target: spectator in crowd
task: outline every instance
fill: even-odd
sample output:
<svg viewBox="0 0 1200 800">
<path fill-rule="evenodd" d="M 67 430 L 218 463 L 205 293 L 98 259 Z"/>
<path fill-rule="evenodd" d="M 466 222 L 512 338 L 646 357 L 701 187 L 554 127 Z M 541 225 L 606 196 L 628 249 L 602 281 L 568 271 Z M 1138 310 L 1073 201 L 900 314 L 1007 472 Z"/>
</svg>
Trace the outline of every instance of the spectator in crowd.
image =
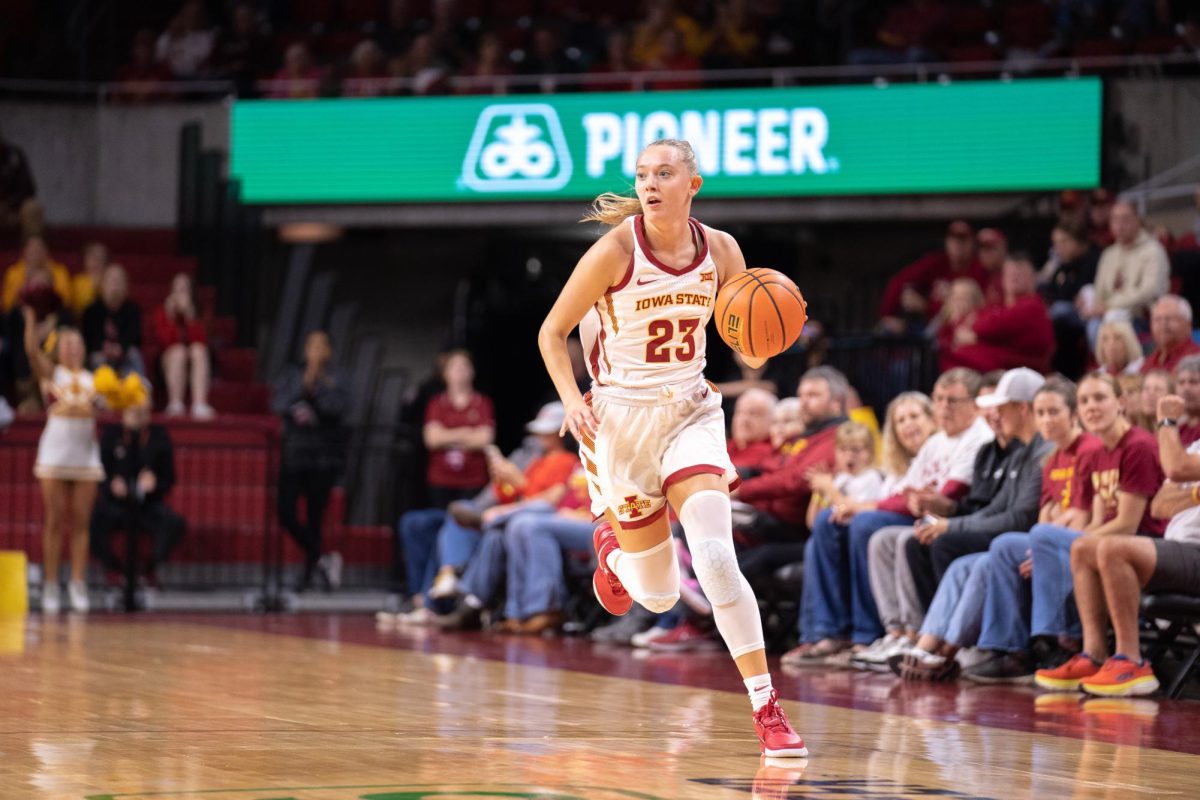
<svg viewBox="0 0 1200 800">
<path fill-rule="evenodd" d="M 979 285 L 973 278 L 958 278 L 952 282 L 944 304 L 930 325 L 931 333 L 935 336 L 940 354 L 949 354 L 957 345 L 957 341 L 966 337 L 972 332 L 979 313 L 985 305 L 984 297 Z M 943 367 L 942 372 L 950 367 Z"/>
<path fill-rule="evenodd" d="M 482 524 L 482 512 L 500 502 L 495 484 L 489 484 L 471 499 L 452 502 L 446 509 L 431 508 L 415 509 L 404 513 L 396 526 L 395 562 L 403 562 L 408 599 L 401 605 L 406 609 L 397 612 L 383 611 L 376 615 L 377 624 L 386 628 L 396 625 L 431 625 L 436 619 L 432 599 L 427 596 L 443 560 L 453 561 L 459 559 L 465 564 L 470 555 L 470 549 L 464 554 L 443 550 L 464 545 L 475 546 L 458 529 L 478 531 Z M 519 447 L 509 453 L 505 461 L 521 472 L 542 455 L 541 438 L 534 435 L 527 435 Z M 454 528 L 445 537 L 441 536 L 443 528 Z M 489 465 L 500 462 L 489 458 Z"/>
<path fill-rule="evenodd" d="M 508 58 L 504 51 L 500 37 L 494 33 L 487 33 L 481 36 L 476 56 L 462 73 L 462 77 L 477 79 L 460 86 L 458 94 L 503 94 L 504 85 L 501 81 L 495 79 L 510 75 L 512 71 Z"/>
<path fill-rule="evenodd" d="M 82 252 L 82 270 L 72 277 L 69 305 L 74 319 L 82 320 L 85 311 L 94 301 L 100 288 L 104 272 L 109 263 L 108 248 L 100 242 L 92 241 L 85 245 Z"/>
<path fill-rule="evenodd" d="M 436 60 L 445 64 L 446 71 L 451 71 L 461 66 L 467 62 L 471 53 L 475 50 L 473 26 L 465 19 L 457 0 L 433 0 L 430 19 L 427 27 L 432 53 L 436 55 Z"/>
<path fill-rule="evenodd" d="M 156 43 L 156 59 L 167 66 L 176 78 L 185 79 L 202 77 L 207 70 L 216 43 L 217 31 L 208 25 L 203 2 L 199 0 L 186 0 L 180 8 Z"/>
<path fill-rule="evenodd" d="M 879 500 L 884 481 L 882 472 L 875 468 L 876 445 L 874 436 L 870 428 L 858 422 L 848 421 L 838 426 L 835 437 L 835 449 L 834 470 L 830 472 L 814 469 L 808 476 L 812 491 L 806 522 L 811 529 L 817 515 L 823 509 L 848 503 L 869 503 Z"/>
<path fill-rule="evenodd" d="M 163 303 L 152 314 L 151 325 L 157 345 L 162 349 L 161 364 L 168 396 L 166 411 L 167 416 L 180 416 L 185 413 L 184 396 L 190 384 L 192 401 L 191 414 L 196 420 L 211 420 L 216 412 L 207 402 L 210 377 L 210 354 L 205 327 L 197 306 L 192 278 L 186 273 L 179 273 L 173 278 L 170 290 Z"/>
<path fill-rule="evenodd" d="M 679 10 L 674 0 L 654 0 L 649 5 L 646 16 L 634 27 L 631 52 L 635 62 L 644 65 L 653 64 L 661 55 L 661 48 L 667 43 L 661 35 L 664 30 L 675 30 L 679 36 L 680 50 L 695 57 L 702 57 L 709 38 L 703 26 L 692 16 Z"/>
<path fill-rule="evenodd" d="M 1156 431 L 1156 412 L 1158 401 L 1161 397 L 1177 393 L 1174 375 L 1164 370 L 1151 370 L 1142 376 L 1142 386 L 1138 396 L 1130 399 L 1131 410 L 1129 416 L 1132 423 L 1152 433 Z"/>
<path fill-rule="evenodd" d="M 1033 405 L 1034 396 L 1044 383 L 1044 377 L 1023 366 L 1004 373 L 995 392 L 977 399 L 977 406 L 986 410 L 994 409 L 999 418 L 997 441 L 1004 443 L 990 475 L 1001 474 L 998 487 L 984 495 L 984 505 L 966 514 L 959 513 L 952 517 L 930 514 L 915 525 L 915 537 L 906 543 L 906 557 L 925 608 L 931 601 L 937 584 L 955 559 L 967 554 L 986 551 L 994 538 L 1007 531 L 1028 528 L 1036 522 L 1041 500 L 1041 465 L 1054 446 L 1038 434 Z M 972 487 L 988 479 L 977 470 Z"/>
<path fill-rule="evenodd" d="M 885 331 L 900 333 L 910 328 L 914 321 L 922 330 L 940 310 L 954 280 L 961 277 L 972 278 L 981 287 L 986 284 L 986 277 L 974 253 L 974 233 L 969 223 L 957 219 L 949 225 L 944 241 L 944 250 L 927 254 L 904 268 L 890 279 L 885 290 L 881 308 L 881 323 Z"/>
<path fill-rule="evenodd" d="M 305 553 L 305 563 L 296 591 L 304 591 L 310 588 L 318 572 L 327 590 L 340 585 L 342 558 L 336 551 L 324 555 L 322 529 L 329 496 L 344 467 L 346 438 L 343 422 L 350 400 L 347 379 L 333 365 L 333 348 L 327 332 L 318 330 L 310 333 L 305 342 L 303 367 L 293 366 L 276 381 L 272 391 L 272 411 L 283 418 L 278 493 L 279 522 Z M 305 523 L 299 521 L 299 499 L 305 500 Z"/>
<path fill-rule="evenodd" d="M 745 466 L 754 467 L 763 463 L 773 455 L 775 449 L 772 445 L 770 434 L 773 413 L 778 403 L 776 397 L 770 392 L 757 388 L 752 388 L 740 394 L 736 402 L 730 425 L 731 431 L 727 445 L 731 461 L 736 469 Z"/>
<path fill-rule="evenodd" d="M 1080 537 L 1072 544 L 1070 558 L 1073 587 L 1083 631 L 1082 651 L 1058 668 L 1038 670 L 1035 680 L 1039 686 L 1058 691 L 1080 689 L 1090 694 L 1109 696 L 1145 695 L 1155 692 L 1160 685 L 1149 663 L 1142 658 L 1139 635 L 1140 593 L 1195 593 L 1200 583 L 1200 505 L 1195 481 L 1200 480 L 1200 444 L 1194 443 L 1186 449 L 1179 436 L 1178 423 L 1187 411 L 1182 397 L 1168 396 L 1161 399 L 1156 412 L 1160 423 L 1157 436 L 1162 465 L 1167 478 L 1153 499 L 1150 510 L 1157 519 L 1170 519 L 1162 538 L 1143 536 Z M 1109 658 L 1107 627 L 1110 620 L 1115 634 L 1115 650 Z"/>
<path fill-rule="evenodd" d="M 130 371 L 147 376 L 141 353 L 141 313 L 139 307 L 128 296 L 128 283 L 125 271 L 120 265 L 112 264 L 105 269 L 100 285 L 100 296 L 91 303 L 83 314 L 82 330 L 87 349 L 89 365 L 93 370 L 106 363 L 120 375 Z"/>
<path fill-rule="evenodd" d="M 802 436 L 805 432 L 805 426 L 803 405 L 798 397 L 792 396 L 778 401 L 772 412 L 770 430 L 770 440 L 774 451 L 779 451 L 786 445 Z M 752 475 L 743 474 L 744 478 L 753 477 L 761 473 L 757 471 Z"/>
<path fill-rule="evenodd" d="M 266 70 L 263 58 L 268 46 L 260 26 L 257 13 L 252 2 L 243 0 L 233 5 L 230 30 L 219 41 L 214 60 L 214 71 L 219 75 L 236 82 L 238 94 L 243 97 L 255 95 L 255 81 Z"/>
<path fill-rule="evenodd" d="M 1111 220 L 1116 198 L 1110 190 L 1101 187 L 1093 190 L 1089 198 L 1087 206 L 1087 219 L 1089 227 L 1089 237 L 1094 244 L 1101 248 L 1107 248 L 1114 243 L 1115 233 L 1112 227 Z"/>
<path fill-rule="evenodd" d="M 9 312 L 6 322 L 10 342 L 24 342 L 30 318 L 34 327 L 33 336 L 38 343 L 46 343 L 57 327 L 62 317 L 63 302 L 61 297 L 52 285 L 52 277 L 44 262 L 31 261 L 27 269 L 23 269 L 24 283 L 17 297 L 18 306 Z M 35 413 L 44 409 L 43 393 L 37 377 L 34 363 L 28 356 L 26 348 L 14 348 L 10 354 L 11 370 L 16 389 L 19 413 Z M 32 317 L 26 314 L 26 309 L 33 309 Z"/>
<path fill-rule="evenodd" d="M 1073 541 L 1082 536 L 1123 536 L 1140 532 L 1160 537 L 1164 525 L 1150 513 L 1150 501 L 1164 481 L 1154 437 L 1126 420 L 1120 388 L 1113 376 L 1097 373 L 1086 376 L 1077 387 L 1077 405 L 1085 429 L 1101 441 L 1099 447 L 1075 464 L 1075 473 L 1091 479 L 1082 483 L 1077 504 L 1086 514 L 1068 519 L 1069 526 L 1046 523 L 1035 525 L 1029 534 L 1007 533 L 994 540 L 989 549 L 990 568 L 979 649 L 990 651 L 990 657 L 965 672 L 964 677 L 980 683 L 1027 683 L 1039 662 L 1057 662 L 1060 649 L 1074 649 L 1077 628 L 1069 599 L 1071 592 L 1070 554 Z M 1032 575 L 1031 603 L 1025 603 L 1024 574 Z M 1030 647 L 1030 634 L 1040 640 Z"/>
<path fill-rule="evenodd" d="M 1186 357 L 1180 361 L 1176 368 L 1175 376 L 1176 380 L 1175 385 L 1178 393 L 1184 400 L 1186 416 L 1180 420 L 1179 433 L 1185 447 L 1200 438 L 1200 355 Z"/>
<path fill-rule="evenodd" d="M 529 515 L 544 516 L 553 512 L 565 494 L 567 480 L 578 462 L 576 454 L 568 450 L 560 434 L 565 414 L 561 402 L 545 404 L 525 429 L 538 437 L 543 452 L 522 471 L 493 449 L 489 461 L 498 503 L 482 512 L 480 521 L 482 533 L 447 522 L 439 533 L 439 550 L 443 551 L 441 563 L 427 596 L 435 600 L 458 595 L 459 601 L 450 613 L 438 616 L 437 623 L 442 628 L 473 629 L 480 627 L 482 610 L 495 600 L 506 571 L 505 529 L 511 521 Z"/>
<path fill-rule="evenodd" d="M 868 547 L 868 576 L 884 634 L 869 646 L 859 645 L 834 657 L 831 664 L 874 670 L 885 669 L 893 654 L 907 652 L 914 645 L 929 597 L 921 594 L 906 556 L 906 545 L 916 535 L 912 525 L 896 525 L 880 528 L 870 539 Z M 965 515 L 988 504 L 1003 486 L 1008 473 L 998 466 L 1009 453 L 1009 442 L 1002 432 L 998 413 L 993 408 L 982 413 L 996 439 L 981 447 L 976 455 L 971 486 L 966 496 L 956 504 L 955 512 Z M 1001 377 L 1001 373 L 990 373 L 981 379 L 977 401 L 993 393 Z"/>
<path fill-rule="evenodd" d="M 709 42 L 705 49 L 704 66 L 710 69 L 722 69 L 743 68 L 756 65 L 761 61 L 760 52 L 762 41 L 758 27 L 750 14 L 748 0 L 725 0 L 715 4 L 713 24 L 709 30 Z"/>
<path fill-rule="evenodd" d="M 132 44 L 130 61 L 119 68 L 116 74 L 115 79 L 119 86 L 113 96 L 116 101 L 131 104 L 138 104 L 159 100 L 165 100 L 174 97 L 174 93 L 168 90 L 164 91 L 163 85 L 175 80 L 171 70 L 156 58 L 156 33 L 149 28 L 140 30 L 135 34 Z"/>
<path fill-rule="evenodd" d="M 641 70 L 640 65 L 632 59 L 629 33 L 620 28 L 614 28 L 609 31 L 606 39 L 604 57 L 592 63 L 589 70 L 590 76 L 585 85 L 588 90 L 597 92 L 616 91 L 631 91 L 635 88 L 633 81 L 626 79 L 617 79 L 609 76 L 616 74 L 631 74 Z"/>
<path fill-rule="evenodd" d="M 961 648 L 974 645 L 978 640 L 984 612 L 983 607 L 990 568 L 989 552 L 967 554 L 952 562 L 938 586 L 922 625 L 916 647 L 908 652 L 898 650 L 887 662 L 894 673 L 906 680 L 952 681 L 961 671 L 955 657 Z M 1098 440 L 1081 431 L 1075 412 L 1075 386 L 1067 382 L 1052 379 L 1038 390 L 1033 403 L 1039 435 L 1055 448 L 1041 469 L 1041 496 L 1037 522 L 1067 525 L 1086 513 L 1074 507 L 1084 476 L 1076 474 L 1076 465 L 1081 457 L 1099 446 Z"/>
<path fill-rule="evenodd" d="M 36 196 L 36 189 L 29 164 L 24 151 L 0 135 L 0 231 L 7 229 L 18 229 L 24 241 L 40 235 L 43 227 L 44 211 Z M 6 303 L 5 311 L 10 307 Z"/>
<path fill-rule="evenodd" d="M 1127 375 L 1137 375 L 1141 373 L 1144 362 L 1141 345 L 1131 323 L 1124 321 L 1105 322 L 1100 326 L 1096 341 L 1095 358 L 1099 371 L 1112 376 Z"/>
<path fill-rule="evenodd" d="M 974 325 L 957 327 L 952 349 L 942 354 L 941 363 L 944 369 L 965 367 L 982 372 L 1020 367 L 1028 367 L 1042 373 L 1049 371 L 1054 345 L 1053 327 L 1043 301 L 1036 291 L 1034 267 L 1024 254 L 1014 254 L 1005 261 L 1002 271 L 1002 300 L 999 304 L 987 306 L 976 314 Z"/>
<path fill-rule="evenodd" d="M 732 495 L 740 504 L 748 504 L 757 512 L 744 532 L 763 540 L 799 544 L 805 527 L 807 508 L 812 491 L 808 476 L 812 470 L 823 466 L 825 472 L 833 470 L 836 428 L 845 421 L 849 384 L 841 373 L 831 367 L 823 366 L 807 371 L 801 380 L 798 393 L 805 430 L 801 437 L 784 445 L 773 462 L 766 464 L 760 475 L 746 479 Z"/>
<path fill-rule="evenodd" d="M 288 46 L 285 52 L 283 65 L 270 82 L 269 97 L 277 99 L 309 99 L 318 97 L 323 72 L 314 65 L 308 47 L 302 42 L 294 42 Z"/>
<path fill-rule="evenodd" d="M 957 369 L 942 374 L 934 385 L 933 406 L 939 430 L 924 443 L 903 479 L 891 495 L 878 503 L 877 509 L 848 515 L 833 508 L 820 513 L 805 549 L 805 568 L 800 637 L 802 645 L 784 656 L 792 663 L 818 662 L 849 648 L 854 644 L 867 646 L 883 635 L 870 586 L 868 571 L 868 540 L 881 528 L 894 525 L 912 525 L 915 519 L 930 513 L 947 514 L 969 489 L 977 450 L 993 438 L 986 422 L 976 414 L 975 399 L 980 387 L 980 376 L 971 370 Z"/>
<path fill-rule="evenodd" d="M 411 93 L 418 96 L 444 94 L 451 72 L 451 64 L 438 49 L 432 33 L 425 33 L 416 37 L 404 59 L 403 66 L 404 75 L 412 81 Z"/>
<path fill-rule="evenodd" d="M 49 252 L 43 239 L 37 235 L 27 239 L 22 248 L 21 258 L 6 269 L 4 276 L 2 302 L 2 310 L 7 313 L 17 306 L 18 295 L 27 284 L 29 271 L 47 272 L 52 282 L 54 292 L 58 295 L 63 304 L 69 303 L 72 291 L 70 274 L 64 265 L 51 259 Z"/>
<path fill-rule="evenodd" d="M 388 0 L 386 18 L 375 32 L 375 38 L 388 56 L 393 57 L 400 56 L 407 52 L 413 39 L 416 20 L 412 18 L 411 0 Z"/>
<path fill-rule="evenodd" d="M 684 48 L 681 33 L 675 28 L 669 27 L 660 31 L 659 36 L 660 41 L 651 58 L 644 63 L 645 69 L 652 75 L 658 73 L 699 73 L 701 66 L 699 59 Z M 668 78 L 656 78 L 647 82 L 646 88 L 653 91 L 694 90 L 703 88 L 703 80 L 697 75 L 692 76 L 679 76 Z"/>
<path fill-rule="evenodd" d="M 387 75 L 386 65 L 383 51 L 375 41 L 367 39 L 358 43 L 349 56 L 349 72 L 343 81 L 342 94 L 348 97 L 370 97 L 383 95 L 385 91 L 384 79 Z"/>
<path fill-rule="evenodd" d="M 433 398 L 426 408 L 422 439 L 428 451 L 427 480 L 431 502 L 434 508 L 446 508 L 452 501 L 474 497 L 488 482 L 488 465 L 485 453 L 493 445 L 495 434 L 495 418 L 492 400 L 474 389 L 475 370 L 470 356 L 465 350 L 455 350 L 447 354 L 443 362 L 442 376 L 446 390 Z"/>
<path fill-rule="evenodd" d="M 1052 232 L 1052 248 L 1050 256 L 1037 277 L 1044 298 L 1048 304 L 1055 331 L 1057 346 L 1053 365 L 1055 370 L 1072 379 L 1078 379 L 1086 365 L 1087 339 L 1084 325 L 1075 307 L 1075 299 L 1084 286 L 1094 284 L 1100 251 L 1089 239 L 1087 225 L 1081 220 L 1063 216 Z"/>
<path fill-rule="evenodd" d="M 519 515 L 508 521 L 505 531 L 508 552 L 504 622 L 497 628 L 501 632 L 536 635 L 559 628 L 564 620 L 563 613 L 569 593 L 566 580 L 564 554 L 591 554 L 593 532 L 596 526 L 591 510 L 586 470 L 577 463 L 554 514 L 538 514 Z"/>
<path fill-rule="evenodd" d="M 990 306 L 1004 304 L 1004 292 L 1002 274 L 1003 267 L 1009 256 L 1007 237 L 997 228 L 982 228 L 976 236 L 978 259 L 985 275 L 986 283 L 981 286 L 985 299 L 985 305 Z"/>
<path fill-rule="evenodd" d="M 1110 227 L 1115 241 L 1102 254 L 1098 265 L 1094 296 L 1081 295 L 1080 313 L 1087 322 L 1089 338 L 1094 341 L 1102 320 L 1143 320 L 1152 302 L 1169 291 L 1169 264 L 1167 255 L 1161 244 L 1144 228 L 1136 210 L 1130 202 L 1120 201 L 1113 205 L 1110 218 Z"/>
<path fill-rule="evenodd" d="M 561 43 L 558 31 L 549 25 L 540 25 L 535 28 L 532 35 L 532 44 L 524 58 L 519 64 L 519 72 L 524 75 L 543 76 L 539 86 L 541 92 L 550 93 L 557 90 L 557 83 L 548 76 L 576 72 L 579 66 L 577 60 L 570 59 Z"/>
<path fill-rule="evenodd" d="M 152 543 L 150 559 L 140 573 L 153 577 L 158 567 L 165 563 L 185 532 L 185 520 L 167 504 L 166 498 L 176 481 L 172 442 L 165 426 L 150 423 L 150 405 L 148 401 L 124 409 L 121 423 L 105 425 L 100 442 L 100 452 L 105 474 L 90 521 L 91 551 L 111 573 L 125 577 L 127 565 L 114 551 L 112 539 L 115 532 L 124 531 L 128 537 L 146 533 Z"/>
<path fill-rule="evenodd" d="M 874 46 L 850 50 L 847 63 L 858 65 L 937 61 L 938 57 L 934 47 L 945 26 L 947 16 L 945 8 L 936 0 L 910 0 L 904 3 L 894 4 L 876 33 L 877 42 Z"/>
<path fill-rule="evenodd" d="M 1200 353 L 1200 346 L 1193 341 L 1192 334 L 1193 311 L 1190 303 L 1184 298 L 1174 294 L 1167 294 L 1157 300 L 1152 307 L 1150 317 L 1150 329 L 1155 348 L 1146 356 L 1141 370 L 1144 373 L 1155 369 L 1173 372 L 1181 359 L 1189 355 Z"/>
<path fill-rule="evenodd" d="M 785 358 L 770 359 L 766 364 L 752 369 L 739 354 L 721 345 L 726 353 L 711 352 L 706 367 L 706 373 L 716 385 L 722 397 L 722 407 L 727 417 L 731 416 L 736 402 L 743 392 L 756 388 L 763 390 L 775 396 L 795 395 L 796 379 L 790 375 Z"/>
</svg>

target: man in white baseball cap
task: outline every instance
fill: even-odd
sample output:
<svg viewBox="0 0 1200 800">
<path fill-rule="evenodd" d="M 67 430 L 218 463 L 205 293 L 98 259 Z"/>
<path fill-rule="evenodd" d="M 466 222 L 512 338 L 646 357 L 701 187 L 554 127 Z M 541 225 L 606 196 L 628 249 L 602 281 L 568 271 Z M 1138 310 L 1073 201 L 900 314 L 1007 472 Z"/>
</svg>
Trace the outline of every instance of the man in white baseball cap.
<svg viewBox="0 0 1200 800">
<path fill-rule="evenodd" d="M 1024 367 L 1020 367 L 1006 371 L 992 394 L 978 397 L 975 404 L 982 409 L 1001 407 L 1012 403 L 1030 405 L 1030 417 L 1032 418 L 1031 404 L 1036 393 L 1045 384 L 1045 378 L 1034 370 Z M 1028 441 L 1037 432 L 1031 418 L 1028 426 L 1029 436 L 1023 440 Z"/>
</svg>

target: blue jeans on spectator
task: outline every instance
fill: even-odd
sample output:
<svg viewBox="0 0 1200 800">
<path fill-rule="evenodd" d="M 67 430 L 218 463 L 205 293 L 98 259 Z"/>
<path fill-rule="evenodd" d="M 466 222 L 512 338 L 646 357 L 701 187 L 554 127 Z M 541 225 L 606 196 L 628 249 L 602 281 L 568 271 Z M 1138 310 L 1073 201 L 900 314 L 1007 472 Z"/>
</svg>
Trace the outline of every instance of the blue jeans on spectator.
<svg viewBox="0 0 1200 800">
<path fill-rule="evenodd" d="M 816 518 L 810 538 L 805 548 L 804 583 L 801 604 L 801 642 L 811 642 L 823 639 L 852 639 L 855 643 L 869 644 L 883 634 L 870 585 L 868 569 L 868 546 L 870 537 L 879 529 L 893 525 L 911 525 L 914 519 L 909 515 L 886 511 L 868 511 L 857 514 L 847 526 L 832 522 L 832 509 L 825 509 Z"/>
<path fill-rule="evenodd" d="M 407 588 L 410 595 L 419 595 L 424 596 L 432 584 L 438 567 L 436 552 L 439 531 L 448 518 L 447 512 L 439 509 L 422 509 L 407 512 L 402 515 L 397 525 L 397 542 L 404 552 Z"/>
<path fill-rule="evenodd" d="M 563 557 L 563 551 L 591 551 L 595 522 L 555 515 L 519 515 L 509 522 L 506 533 L 509 551 L 507 574 L 508 583 L 505 616 L 510 619 L 523 620 L 538 614 L 563 609 L 568 596 Z"/>
<path fill-rule="evenodd" d="M 1070 544 L 1082 533 L 1050 524 L 1038 524 L 1028 534 L 1016 532 L 1003 534 L 994 540 L 989 549 L 991 563 L 979 648 L 1012 652 L 1026 650 L 1031 635 L 1072 635 L 1078 635 L 1079 625 L 1072 598 L 1073 585 L 1070 568 Z M 1031 556 L 1033 560 L 1032 580 L 1027 581 L 1019 575 L 1019 565 Z"/>
<path fill-rule="evenodd" d="M 447 517 L 438 534 L 436 567 L 451 566 L 461 573 L 468 564 L 482 538 L 482 531 L 465 527 Z"/>
<path fill-rule="evenodd" d="M 960 647 L 967 647 L 975 644 L 980 634 L 989 569 L 989 553 L 970 553 L 953 561 L 940 582 L 921 629 L 920 633 L 934 636 L 944 642 Z"/>
<path fill-rule="evenodd" d="M 485 527 L 477 546 L 469 556 L 459 586 L 460 592 L 465 595 L 472 595 L 488 606 L 494 601 L 506 574 L 508 555 L 507 528 L 525 518 L 541 519 L 552 513 L 553 507 L 539 502 L 523 508 L 494 521 Z M 455 533 L 453 546 L 460 547 L 462 542 Z M 462 551 L 456 550 L 455 555 Z"/>
</svg>

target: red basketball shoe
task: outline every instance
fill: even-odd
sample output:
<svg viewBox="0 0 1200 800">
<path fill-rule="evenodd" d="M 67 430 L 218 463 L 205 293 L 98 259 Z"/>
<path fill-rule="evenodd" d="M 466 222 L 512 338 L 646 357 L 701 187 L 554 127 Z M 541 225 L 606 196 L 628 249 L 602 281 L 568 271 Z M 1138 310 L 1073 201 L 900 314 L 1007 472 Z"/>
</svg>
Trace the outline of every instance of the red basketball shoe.
<svg viewBox="0 0 1200 800">
<path fill-rule="evenodd" d="M 606 559 L 608 554 L 619 547 L 615 533 L 610 523 L 604 521 L 596 528 L 593 535 L 593 541 L 598 560 L 598 566 L 593 575 L 593 590 L 598 601 L 611 615 L 622 616 L 629 611 L 633 602 L 618 578 L 609 567 Z"/>
<path fill-rule="evenodd" d="M 808 757 L 808 751 L 803 740 L 793 729 L 777 699 L 777 692 L 772 690 L 769 702 L 753 715 L 756 731 L 760 740 L 762 754 L 771 757 Z"/>
</svg>

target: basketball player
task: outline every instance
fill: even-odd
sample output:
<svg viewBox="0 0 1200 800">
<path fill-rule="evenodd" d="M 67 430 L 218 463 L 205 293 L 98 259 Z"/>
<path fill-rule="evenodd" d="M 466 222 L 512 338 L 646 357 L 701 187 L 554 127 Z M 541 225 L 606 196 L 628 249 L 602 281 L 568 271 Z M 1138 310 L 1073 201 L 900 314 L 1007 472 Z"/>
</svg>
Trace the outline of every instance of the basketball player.
<svg viewBox="0 0 1200 800">
<path fill-rule="evenodd" d="M 714 609 L 715 622 L 741 673 L 751 699 L 761 751 L 768 756 L 806 756 L 808 752 L 779 705 L 767 667 L 759 608 L 751 587 L 739 571 L 733 544 L 729 489 L 738 480 L 727 454 L 721 396 L 704 378 L 705 331 L 719 286 L 747 268 L 735 238 L 689 218 L 692 200 L 703 184 L 690 143 L 680 140 L 659 140 L 647 146 L 636 161 L 635 199 L 607 193 L 597 198 L 587 219 L 613 226 L 583 256 L 539 331 L 539 347 L 567 413 L 563 428 L 577 438 L 591 493 L 593 514 L 606 518 L 593 535 L 599 563 L 593 579 L 594 594 L 608 612 L 623 616 L 635 600 L 652 612 L 667 612 L 679 598 L 679 571 L 666 513 L 668 501 L 683 524 L 696 575 Z M 572 375 L 566 339 L 579 325 L 594 385 L 588 397 L 582 396 Z M 757 367 L 766 359 L 745 359 Z"/>
</svg>

